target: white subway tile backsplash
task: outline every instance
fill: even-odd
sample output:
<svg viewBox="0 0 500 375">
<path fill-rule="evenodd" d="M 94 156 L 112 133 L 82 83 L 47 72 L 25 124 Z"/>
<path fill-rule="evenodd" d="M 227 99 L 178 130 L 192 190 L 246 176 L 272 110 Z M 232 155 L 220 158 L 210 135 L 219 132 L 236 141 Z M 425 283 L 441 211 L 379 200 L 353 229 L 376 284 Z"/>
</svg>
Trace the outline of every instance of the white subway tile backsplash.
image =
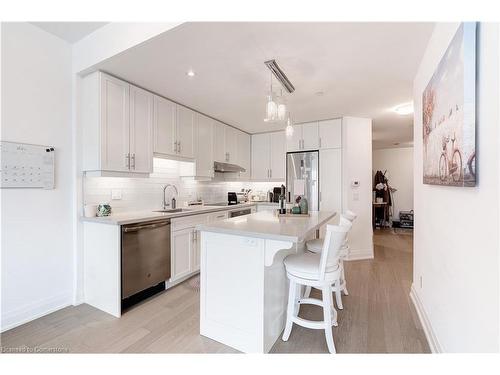
<svg viewBox="0 0 500 375">
<path fill-rule="evenodd" d="M 114 212 L 121 212 L 148 209 L 157 209 L 161 208 L 163 197 L 163 186 L 169 183 L 175 185 L 180 193 L 177 199 L 179 205 L 199 198 L 207 202 L 223 202 L 227 200 L 227 191 L 240 191 L 244 189 L 266 192 L 282 183 L 276 182 L 250 182 L 236 181 L 232 182 L 218 181 L 198 181 L 180 178 L 180 168 L 186 169 L 185 162 L 154 158 L 153 166 L 154 172 L 147 178 L 88 177 L 84 178 L 84 200 L 85 204 L 109 203 L 112 207 Z M 121 189 L 122 195 L 122 200 L 111 200 L 112 189 Z M 169 189 L 167 193 L 167 200 L 172 197 L 173 190 Z"/>
</svg>

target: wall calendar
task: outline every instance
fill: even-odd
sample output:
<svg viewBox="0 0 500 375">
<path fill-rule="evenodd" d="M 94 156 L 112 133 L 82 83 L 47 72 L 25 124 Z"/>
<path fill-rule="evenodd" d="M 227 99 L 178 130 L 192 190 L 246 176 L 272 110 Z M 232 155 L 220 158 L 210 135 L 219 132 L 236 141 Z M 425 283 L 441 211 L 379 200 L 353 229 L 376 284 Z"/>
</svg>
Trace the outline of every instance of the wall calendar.
<svg viewBox="0 0 500 375">
<path fill-rule="evenodd" d="M 0 188 L 33 188 L 54 189 L 54 173 L 55 151 L 53 147 L 40 145 L 27 144 L 2 141 L 0 143 Z"/>
</svg>

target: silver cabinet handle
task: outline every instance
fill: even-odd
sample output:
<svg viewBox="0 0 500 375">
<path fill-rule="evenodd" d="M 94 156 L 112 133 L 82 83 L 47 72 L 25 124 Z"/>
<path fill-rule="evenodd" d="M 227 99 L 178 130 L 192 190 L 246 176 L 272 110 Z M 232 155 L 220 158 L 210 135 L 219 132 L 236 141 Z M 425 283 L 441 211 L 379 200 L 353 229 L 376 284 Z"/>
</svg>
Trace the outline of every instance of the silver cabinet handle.
<svg viewBox="0 0 500 375">
<path fill-rule="evenodd" d="M 126 154 L 125 155 L 125 167 L 128 169 L 130 169 L 130 154 L 128 153 Z"/>
<path fill-rule="evenodd" d="M 272 169 L 270 169 L 270 178 L 272 178 Z"/>
<path fill-rule="evenodd" d="M 319 138 L 319 148 L 323 147 L 322 146 L 322 141 L 320 136 Z"/>
<path fill-rule="evenodd" d="M 181 143 L 182 142 L 178 141 L 178 153 L 181 153 Z"/>
<path fill-rule="evenodd" d="M 133 163 L 131 166 L 131 169 L 134 169 L 134 171 L 136 166 L 135 153 L 133 153 L 131 157 L 131 159 Z"/>
<path fill-rule="evenodd" d="M 319 195 L 319 200 L 321 203 L 322 199 L 322 194 L 320 190 Z"/>
<path fill-rule="evenodd" d="M 175 141 L 174 144 L 174 152 L 177 153 L 177 141 Z"/>
</svg>

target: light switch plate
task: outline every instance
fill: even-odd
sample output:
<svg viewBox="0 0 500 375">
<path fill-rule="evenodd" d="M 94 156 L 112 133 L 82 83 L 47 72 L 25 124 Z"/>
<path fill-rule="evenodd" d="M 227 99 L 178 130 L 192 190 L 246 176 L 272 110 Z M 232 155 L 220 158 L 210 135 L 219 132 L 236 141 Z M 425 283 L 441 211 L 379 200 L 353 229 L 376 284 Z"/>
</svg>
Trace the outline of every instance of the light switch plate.
<svg viewBox="0 0 500 375">
<path fill-rule="evenodd" d="M 122 190 L 120 189 L 112 189 L 111 194 L 112 201 L 113 200 L 121 200 L 122 198 Z"/>
</svg>

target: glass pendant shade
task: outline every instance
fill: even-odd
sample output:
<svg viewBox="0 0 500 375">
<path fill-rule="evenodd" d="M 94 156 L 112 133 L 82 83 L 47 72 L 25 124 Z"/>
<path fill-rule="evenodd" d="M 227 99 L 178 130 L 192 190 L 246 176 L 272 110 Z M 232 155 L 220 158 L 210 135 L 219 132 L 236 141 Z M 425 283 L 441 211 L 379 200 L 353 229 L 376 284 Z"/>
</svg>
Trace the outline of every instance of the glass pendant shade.
<svg viewBox="0 0 500 375">
<path fill-rule="evenodd" d="M 277 116 L 279 121 L 284 121 L 285 119 L 286 113 L 286 109 L 287 109 L 285 104 L 281 103 L 280 103 L 277 108 Z"/>
<path fill-rule="evenodd" d="M 285 127 L 285 132 L 287 137 L 292 137 L 294 132 L 294 129 L 291 122 L 290 117 L 288 117 L 287 124 L 286 129 Z"/>
<path fill-rule="evenodd" d="M 269 121 L 272 121 L 276 119 L 278 110 L 276 103 L 273 100 L 272 96 L 271 95 L 268 97 L 268 101 L 266 109 L 266 116 Z"/>
</svg>

